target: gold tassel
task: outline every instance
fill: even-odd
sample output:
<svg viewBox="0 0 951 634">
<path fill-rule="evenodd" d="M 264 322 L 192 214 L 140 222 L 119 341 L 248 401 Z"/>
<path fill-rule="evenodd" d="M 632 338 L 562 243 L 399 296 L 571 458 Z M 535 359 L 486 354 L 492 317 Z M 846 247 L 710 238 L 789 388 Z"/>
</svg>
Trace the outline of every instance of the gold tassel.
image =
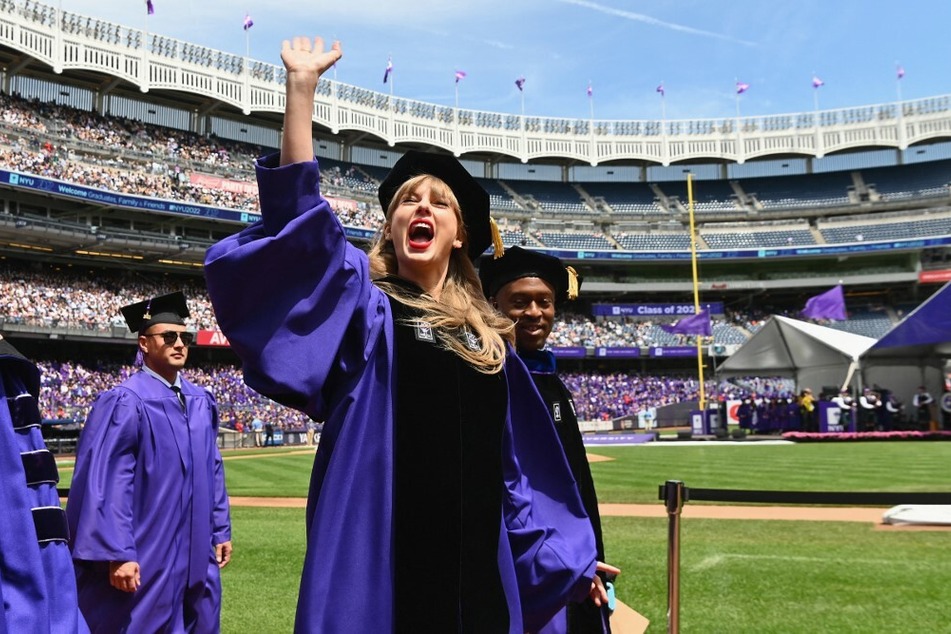
<svg viewBox="0 0 951 634">
<path fill-rule="evenodd" d="M 569 266 L 566 269 L 568 276 L 568 286 L 567 293 L 569 301 L 577 299 L 579 292 L 578 275 L 576 271 L 573 267 Z"/>
<path fill-rule="evenodd" d="M 502 257 L 504 253 L 504 247 L 501 235 L 497 224 L 494 219 L 490 217 L 489 221 L 493 247 L 494 249 L 494 259 L 498 259 Z"/>
</svg>

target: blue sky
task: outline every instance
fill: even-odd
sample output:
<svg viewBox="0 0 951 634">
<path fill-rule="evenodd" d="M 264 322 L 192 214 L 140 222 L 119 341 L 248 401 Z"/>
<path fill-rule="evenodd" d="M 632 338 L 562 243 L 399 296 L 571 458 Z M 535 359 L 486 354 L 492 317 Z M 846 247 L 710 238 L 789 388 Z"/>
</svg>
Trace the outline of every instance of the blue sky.
<svg viewBox="0 0 951 634">
<path fill-rule="evenodd" d="M 290 0 L 280 3 L 264 0 L 153 0 L 157 12 L 147 20 L 144 0 L 60 0 L 65 9 L 174 37 L 243 55 L 248 44 L 252 58 L 279 64 L 280 40 L 292 35 L 319 35 L 340 40 L 345 54 L 335 73 L 339 81 L 386 92 L 390 88 L 382 83 L 387 58 L 392 55 L 394 95 L 447 105 L 455 104 L 454 71 L 463 70 L 468 74 L 457 87 L 460 107 L 497 112 L 520 113 L 523 99 L 526 114 L 581 118 L 613 119 L 660 119 L 664 110 L 668 119 L 732 117 L 736 115 L 735 81 L 751 84 L 739 103 L 743 116 L 812 111 L 816 92 L 810 84 L 814 73 L 826 83 L 817 92 L 820 109 L 842 108 L 897 100 L 896 64 L 906 69 L 899 89 L 904 100 L 951 94 L 951 3 L 946 0 L 790 0 L 784 3 L 773 0 L 428 0 Z M 255 22 L 247 41 L 240 25 L 247 12 Z M 523 96 L 513 82 L 522 75 L 526 80 Z M 663 106 L 656 88 L 663 81 L 666 93 Z M 590 81 L 594 94 L 590 100 L 585 93 Z"/>
</svg>

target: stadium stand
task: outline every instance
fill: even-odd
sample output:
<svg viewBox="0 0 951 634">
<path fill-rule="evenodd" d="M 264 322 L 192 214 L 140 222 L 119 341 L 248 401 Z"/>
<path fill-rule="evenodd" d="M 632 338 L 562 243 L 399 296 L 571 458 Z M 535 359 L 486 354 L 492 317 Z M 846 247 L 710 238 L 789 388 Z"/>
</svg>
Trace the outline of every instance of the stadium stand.
<svg viewBox="0 0 951 634">
<path fill-rule="evenodd" d="M 699 233 L 710 249 L 759 248 L 768 248 L 810 245 L 816 244 L 814 237 L 807 226 L 791 227 L 780 229 L 768 230 L 750 225 L 736 223 L 728 229 L 713 229 L 708 225 L 703 227 Z"/>
<path fill-rule="evenodd" d="M 566 183 L 562 183 L 539 181 L 506 181 L 508 185 L 520 196 L 525 199 L 537 203 L 536 211 L 547 212 L 554 214 L 590 214 L 594 211 L 581 201 L 579 193 L 570 185 Z"/>
<path fill-rule="evenodd" d="M 951 161 L 943 160 L 924 163 L 916 163 L 912 169 L 907 166 L 894 166 L 863 169 L 862 176 L 869 189 L 878 194 L 881 201 L 897 201 L 935 197 L 947 197 L 949 193 L 949 184 L 951 184 Z"/>
<path fill-rule="evenodd" d="M 766 211 L 785 209 L 796 209 L 845 206 L 850 204 L 848 192 L 853 183 L 849 172 L 834 172 L 822 174 L 799 175 L 765 178 L 748 178 L 736 182 L 745 194 L 755 199 L 757 206 Z"/>
<path fill-rule="evenodd" d="M 895 217 L 873 221 L 866 216 L 863 220 L 839 219 L 820 222 L 818 228 L 826 242 L 833 244 L 928 237 L 948 235 L 951 231 L 951 214 L 943 213 L 929 217 L 923 216 L 913 216 Z"/>
<path fill-rule="evenodd" d="M 666 215 L 667 213 L 655 200 L 655 194 L 647 184 L 640 183 L 586 182 L 579 185 L 595 200 L 602 199 L 613 214 L 648 215 Z"/>
</svg>

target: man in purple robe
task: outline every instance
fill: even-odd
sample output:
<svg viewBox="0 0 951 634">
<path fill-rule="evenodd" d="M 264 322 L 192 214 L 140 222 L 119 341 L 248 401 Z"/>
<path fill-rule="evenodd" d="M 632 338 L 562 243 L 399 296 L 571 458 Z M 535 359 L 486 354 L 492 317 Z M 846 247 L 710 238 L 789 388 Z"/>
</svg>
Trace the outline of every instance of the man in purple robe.
<svg viewBox="0 0 951 634">
<path fill-rule="evenodd" d="M 40 430 L 41 420 L 37 401 L 40 385 L 40 374 L 36 366 L 20 354 L 10 343 L 0 336 L 0 390 L 5 401 L 0 407 L 0 508 L 0 604 L 0 634 L 23 632 L 57 634 L 83 633 L 89 631 L 79 611 L 72 562 L 67 543 L 68 534 L 65 517 L 60 505 L 56 485 L 59 479 L 55 460 L 46 447 Z"/>
<path fill-rule="evenodd" d="M 581 281 L 572 267 L 566 267 L 558 258 L 516 246 L 505 251 L 503 257 L 484 260 L 480 266 L 479 275 L 487 298 L 501 313 L 514 320 L 517 354 L 526 366 L 550 414 L 576 484 L 595 537 L 598 561 L 606 561 L 596 492 L 571 394 L 556 372 L 556 361 L 553 353 L 545 348 L 553 327 L 557 303 L 576 299 Z M 599 634 L 610 631 L 609 623 L 610 609 L 607 603 L 600 605 L 587 596 L 584 601 L 568 604 L 567 610 L 557 615 L 545 630 L 567 626 L 568 634 Z M 615 576 L 603 572 L 598 574 L 604 583 L 613 582 Z M 552 456 L 552 460 L 560 460 L 561 456 Z"/>
<path fill-rule="evenodd" d="M 210 633 L 220 631 L 221 586 L 219 569 L 231 559 L 230 517 L 221 457 L 216 444 L 218 421 L 217 405 L 211 393 L 187 381 L 181 374 L 194 336 L 184 325 L 188 312 L 183 293 L 174 293 L 124 307 L 122 312 L 132 332 L 137 332 L 143 367 L 123 383 L 101 395 L 92 408 L 80 440 L 67 510 L 81 609 L 93 632 L 177 632 Z"/>
</svg>

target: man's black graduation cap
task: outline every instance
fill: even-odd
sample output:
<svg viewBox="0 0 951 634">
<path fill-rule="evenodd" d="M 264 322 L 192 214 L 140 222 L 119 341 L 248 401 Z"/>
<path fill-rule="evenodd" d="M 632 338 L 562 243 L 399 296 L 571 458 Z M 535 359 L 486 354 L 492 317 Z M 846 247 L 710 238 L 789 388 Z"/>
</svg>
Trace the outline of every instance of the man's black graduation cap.
<svg viewBox="0 0 951 634">
<path fill-rule="evenodd" d="M 553 288 L 555 301 L 573 300 L 577 297 L 581 281 L 572 267 L 565 267 L 560 258 L 515 246 L 505 251 L 502 257 L 495 259 L 486 258 L 480 265 L 479 274 L 486 297 L 492 297 L 505 285 L 515 280 L 527 277 L 537 277 L 545 281 Z"/>
<path fill-rule="evenodd" d="M 184 319 L 190 316 L 185 296 L 180 290 L 172 293 L 160 296 L 122 307 L 120 310 L 131 332 L 136 332 L 141 334 L 151 326 L 157 324 L 168 324 L 185 325 Z"/>
<path fill-rule="evenodd" d="M 415 176 L 426 174 L 440 179 L 449 186 L 459 203 L 468 238 L 468 254 L 470 259 L 474 261 L 485 252 L 490 245 L 496 242 L 497 250 L 501 250 L 501 239 L 496 239 L 497 231 L 493 231 L 491 225 L 489 195 L 459 161 L 449 155 L 442 155 L 410 150 L 400 158 L 380 185 L 378 193 L 380 203 L 385 214 L 388 209 L 392 199 L 401 185 Z"/>
</svg>

